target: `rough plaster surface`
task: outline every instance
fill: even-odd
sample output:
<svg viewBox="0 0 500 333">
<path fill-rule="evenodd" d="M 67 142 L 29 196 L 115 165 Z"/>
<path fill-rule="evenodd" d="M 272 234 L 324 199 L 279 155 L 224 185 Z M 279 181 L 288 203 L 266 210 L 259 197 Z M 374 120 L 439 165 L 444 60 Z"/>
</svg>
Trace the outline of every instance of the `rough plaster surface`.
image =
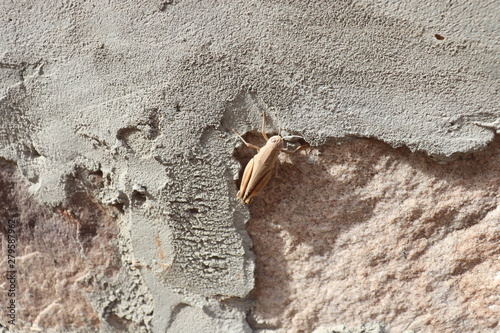
<svg viewBox="0 0 500 333">
<path fill-rule="evenodd" d="M 101 294 L 86 293 L 97 320 L 91 330 L 107 330 L 111 318 L 133 332 L 136 324 L 151 332 L 216 330 L 228 332 L 251 331 L 245 316 L 254 303 L 247 297 L 254 288 L 254 259 L 245 225 L 251 214 L 234 200 L 239 165 L 232 155 L 237 141 L 230 131 L 232 127 L 241 132 L 258 128 L 260 112 L 267 111 L 272 127 L 303 134 L 313 146 L 354 137 L 374 137 L 395 147 L 403 145 L 442 160 L 486 147 L 500 127 L 498 88 L 498 9 L 495 0 L 478 3 L 393 2 L 213 1 L 146 1 L 96 2 L 0 2 L 0 156 L 17 167 L 19 186 L 27 182 L 31 201 L 47 209 L 42 225 L 61 209 L 75 212 L 59 221 L 85 220 L 92 225 L 92 215 L 81 208 L 82 198 L 74 202 L 75 194 L 86 192 L 94 210 L 116 210 L 114 241 L 124 281 L 116 278 L 106 295 L 121 305 L 108 311 Z M 136 283 L 145 302 L 124 293 Z M 87 175 L 102 177 L 103 185 L 95 188 L 88 182 Z M 29 328 L 35 324 L 31 316 L 20 318 Z M 317 160 L 312 170 L 328 166 L 327 161 Z M 362 214 L 367 207 L 361 203 L 351 214 Z M 55 329 L 63 322 L 39 323 Z M 404 319 L 379 314 L 387 321 Z M 293 193 L 285 192 L 278 197 L 293 197 Z M 424 272 L 431 274 L 432 266 L 424 266 Z M 46 297 L 44 307 L 56 300 Z M 77 266 L 85 271 L 84 261 Z M 94 225 L 98 231 L 106 226 Z"/>
</svg>

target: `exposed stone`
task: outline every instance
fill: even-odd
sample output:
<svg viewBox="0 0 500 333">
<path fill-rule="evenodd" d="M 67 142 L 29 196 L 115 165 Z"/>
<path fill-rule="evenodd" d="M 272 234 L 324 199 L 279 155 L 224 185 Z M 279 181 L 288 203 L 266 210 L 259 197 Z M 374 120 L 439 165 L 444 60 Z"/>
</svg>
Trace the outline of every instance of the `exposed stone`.
<svg viewBox="0 0 500 333">
<path fill-rule="evenodd" d="M 311 333 L 388 333 L 382 325 L 375 323 L 371 323 L 373 324 L 361 325 L 355 328 L 349 328 L 344 325 L 328 326 L 322 326 L 317 328 Z M 412 333 L 410 332 L 403 332 L 406 333 Z"/>
<path fill-rule="evenodd" d="M 8 219 L 17 221 L 14 229 L 16 238 L 14 255 L 17 283 L 15 295 L 10 298 L 6 292 L 0 292 L 0 304 L 5 304 L 13 298 L 16 303 L 16 317 L 15 326 L 7 325 L 20 331 L 89 332 L 108 327 L 125 331 L 139 332 L 145 328 L 147 316 L 127 318 L 119 303 L 127 303 L 127 295 L 116 291 L 121 287 L 130 295 L 137 286 L 123 287 L 128 279 L 122 265 L 117 246 L 118 227 L 115 218 L 116 210 L 101 205 L 92 196 L 91 189 L 102 187 L 102 180 L 99 172 L 83 175 L 75 175 L 74 181 L 68 180 L 68 186 L 73 186 L 66 206 L 57 208 L 53 211 L 39 204 L 34 196 L 29 194 L 25 183 L 17 173 L 14 165 L 2 160 L 0 164 L 0 230 L 2 234 L 0 268 L 4 277 L 7 264 L 7 223 Z M 95 304 L 93 300 L 103 298 L 118 293 L 118 297 Z M 6 326 L 9 319 L 3 309 L 0 314 L 0 322 Z M 87 183 L 83 179 L 91 179 Z"/>
<path fill-rule="evenodd" d="M 314 149 L 291 158 L 293 165 L 286 159 L 279 169 L 277 178 L 271 182 L 265 192 L 255 198 L 250 206 L 252 217 L 247 228 L 254 242 L 253 250 L 256 255 L 256 287 L 253 293 L 255 308 L 249 317 L 255 328 L 273 328 L 280 332 L 310 332 L 320 325 L 341 324 L 352 326 L 374 321 L 384 323 L 390 332 L 413 330 L 419 332 L 498 332 L 500 313 L 500 246 L 500 196 L 499 192 L 500 166 L 500 141 L 498 137 L 487 150 L 467 155 L 446 165 L 438 164 L 423 154 L 411 154 L 407 148 L 394 149 L 374 140 L 356 140 L 333 147 Z"/>
</svg>

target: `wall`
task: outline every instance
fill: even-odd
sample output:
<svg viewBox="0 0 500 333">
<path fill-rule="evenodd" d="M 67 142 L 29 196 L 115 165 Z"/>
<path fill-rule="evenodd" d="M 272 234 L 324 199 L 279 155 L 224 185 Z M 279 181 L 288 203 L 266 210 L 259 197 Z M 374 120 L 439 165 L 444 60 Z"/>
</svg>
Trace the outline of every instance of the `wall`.
<svg viewBox="0 0 500 333">
<path fill-rule="evenodd" d="M 273 331 L 360 330 L 373 321 L 378 331 L 468 331 L 495 332 L 498 328 L 498 239 L 498 133 L 500 126 L 498 87 L 498 9 L 495 1 L 478 3 L 362 1 L 143 1 L 107 3 L 101 1 L 45 2 L 1 2 L 0 27 L 0 136 L 2 221 L 18 220 L 16 328 L 60 331 L 229 332 Z M 303 135 L 311 147 L 282 161 L 277 178 L 247 207 L 235 200 L 240 162 L 250 158 L 230 129 L 235 129 L 257 144 L 262 112 L 268 115 L 267 130 Z M 3 226 L 1 271 L 7 268 L 7 228 Z M 6 313 L 1 313 L 0 324 L 7 322 Z M 2 305 L 9 298 L 1 293 Z"/>
</svg>

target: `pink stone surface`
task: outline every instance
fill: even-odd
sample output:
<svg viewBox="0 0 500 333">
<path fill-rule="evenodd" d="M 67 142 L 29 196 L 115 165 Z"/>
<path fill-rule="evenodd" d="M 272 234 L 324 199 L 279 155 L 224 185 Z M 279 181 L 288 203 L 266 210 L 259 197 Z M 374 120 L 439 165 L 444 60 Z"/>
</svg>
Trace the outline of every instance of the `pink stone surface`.
<svg viewBox="0 0 500 333">
<path fill-rule="evenodd" d="M 486 150 L 468 155 L 446 164 L 438 164 L 424 154 L 412 153 L 406 148 L 394 149 L 378 141 L 365 139 L 347 142 L 340 145 L 306 151 L 291 157 L 283 157 L 277 176 L 250 205 L 252 217 L 248 224 L 248 230 L 254 242 L 253 250 L 256 255 L 256 286 L 252 296 L 256 303 L 248 319 L 253 327 L 275 329 L 279 332 L 310 332 L 319 326 L 340 324 L 355 326 L 370 322 L 382 322 L 391 333 L 412 330 L 416 332 L 498 332 L 500 313 L 500 194 L 500 141 L 498 137 Z"/>
<path fill-rule="evenodd" d="M 83 187 L 74 190 L 75 193 L 68 198 L 67 205 L 51 210 L 41 205 L 35 197 L 29 193 L 26 183 L 17 172 L 15 166 L 0 160 L 0 224 L 0 248 L 2 255 L 0 259 L 0 276 L 5 276 L 7 269 L 7 221 L 14 218 L 17 222 L 15 228 L 16 245 L 14 254 L 16 277 L 15 295 L 11 297 L 6 293 L 5 283 L 0 294 L 0 304 L 5 304 L 12 299 L 16 300 L 15 325 L 10 325 L 6 310 L 0 312 L 0 322 L 16 332 L 95 332 L 102 326 L 102 317 L 108 313 L 98 313 L 88 299 L 90 295 L 111 294 L 107 281 L 112 281 L 118 274 L 121 264 L 115 241 L 118 231 L 113 208 L 100 205 L 92 195 L 90 190 L 85 191 Z M 86 189 L 99 186 L 100 181 L 96 175 L 93 182 L 84 184 Z M 121 325 L 115 324 L 116 328 L 125 328 L 130 322 L 123 320 Z M 105 319 L 111 323 L 113 314 Z M 74 182 L 67 182 L 71 185 L 75 186 Z"/>
</svg>

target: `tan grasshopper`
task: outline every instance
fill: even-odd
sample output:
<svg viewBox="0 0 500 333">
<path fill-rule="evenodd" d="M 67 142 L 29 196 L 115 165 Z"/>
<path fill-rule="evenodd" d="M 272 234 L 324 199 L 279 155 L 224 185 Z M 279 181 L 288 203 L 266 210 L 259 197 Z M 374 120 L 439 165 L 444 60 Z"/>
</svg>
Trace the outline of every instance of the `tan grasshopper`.
<svg viewBox="0 0 500 333">
<path fill-rule="evenodd" d="M 233 131 L 243 142 L 246 146 L 257 150 L 258 152 L 249 162 L 245 168 L 237 196 L 244 204 L 248 204 L 257 193 L 268 183 L 275 173 L 277 166 L 278 157 L 280 152 L 292 154 L 304 146 L 305 145 L 301 145 L 292 151 L 287 150 L 283 148 L 285 140 L 293 140 L 304 139 L 300 136 L 295 135 L 282 137 L 281 135 L 276 135 L 269 138 L 268 137 L 264 129 L 266 120 L 265 113 L 263 113 L 262 132 L 261 132 L 266 142 L 264 146 L 260 147 L 247 143 L 242 136 L 233 129 Z"/>
</svg>

